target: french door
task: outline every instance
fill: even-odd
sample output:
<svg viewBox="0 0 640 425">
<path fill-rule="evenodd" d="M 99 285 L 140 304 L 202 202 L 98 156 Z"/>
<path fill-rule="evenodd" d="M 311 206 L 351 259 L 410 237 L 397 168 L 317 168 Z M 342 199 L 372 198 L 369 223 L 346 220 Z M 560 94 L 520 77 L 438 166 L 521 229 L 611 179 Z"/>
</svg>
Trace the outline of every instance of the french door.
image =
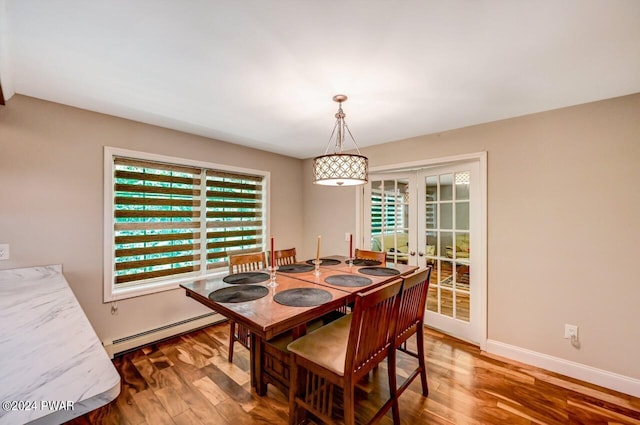
<svg viewBox="0 0 640 425">
<path fill-rule="evenodd" d="M 388 261 L 416 265 L 420 267 L 432 266 L 432 271 L 425 318 L 426 325 L 471 342 L 481 343 L 482 318 L 480 276 L 481 243 L 479 238 L 481 221 L 479 191 L 479 166 L 477 161 L 396 173 L 372 174 L 365 188 L 364 201 L 364 240 L 370 242 L 369 249 L 387 252 Z"/>
</svg>

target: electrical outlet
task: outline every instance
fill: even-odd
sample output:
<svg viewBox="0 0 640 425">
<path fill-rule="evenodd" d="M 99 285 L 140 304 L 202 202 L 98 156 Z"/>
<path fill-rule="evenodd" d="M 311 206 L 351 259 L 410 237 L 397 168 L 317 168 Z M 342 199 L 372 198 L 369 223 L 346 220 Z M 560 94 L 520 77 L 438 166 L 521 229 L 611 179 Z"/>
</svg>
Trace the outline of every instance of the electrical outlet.
<svg viewBox="0 0 640 425">
<path fill-rule="evenodd" d="M 10 251 L 9 244 L 0 244 L 0 260 L 9 260 L 10 258 Z"/>
<path fill-rule="evenodd" d="M 577 325 L 565 324 L 565 329 L 564 338 L 567 339 L 577 340 L 578 338 L 578 327 Z"/>
<path fill-rule="evenodd" d="M 351 233 L 347 232 L 346 234 L 345 232 L 345 241 L 348 241 L 346 242 L 350 241 L 350 239 Z"/>
</svg>

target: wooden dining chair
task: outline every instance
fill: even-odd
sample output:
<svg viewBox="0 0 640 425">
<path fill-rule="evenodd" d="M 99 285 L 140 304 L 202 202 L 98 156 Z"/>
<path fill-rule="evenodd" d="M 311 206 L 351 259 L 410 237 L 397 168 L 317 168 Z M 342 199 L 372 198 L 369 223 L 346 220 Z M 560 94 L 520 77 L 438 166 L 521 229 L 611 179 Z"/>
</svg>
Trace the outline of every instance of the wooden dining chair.
<svg viewBox="0 0 640 425">
<path fill-rule="evenodd" d="M 373 260 L 381 262 L 384 265 L 386 262 L 386 252 L 376 251 L 369 251 L 365 250 L 355 249 L 355 258 L 358 259 Z"/>
<path fill-rule="evenodd" d="M 394 346 L 399 350 L 417 359 L 418 365 L 398 388 L 396 392 L 396 397 L 399 397 L 408 387 L 415 378 L 420 374 L 422 389 L 422 394 L 426 397 L 428 393 L 427 371 L 426 369 L 424 345 L 424 322 L 425 308 L 429 284 L 430 276 L 432 268 L 430 266 L 425 269 L 419 270 L 407 277 L 403 277 L 403 288 L 400 300 L 400 307 L 396 327 L 394 342 Z M 417 353 L 409 350 L 407 347 L 407 340 L 415 334 L 417 338 Z"/>
<path fill-rule="evenodd" d="M 274 251 L 274 258 L 276 266 L 280 266 L 284 265 L 293 264 L 297 262 L 296 257 L 296 248 L 292 248 L 288 249 Z"/>
<path fill-rule="evenodd" d="M 395 358 L 394 335 L 399 306 L 402 280 L 399 279 L 361 294 L 357 293 L 353 312 L 295 340 L 287 346 L 291 356 L 291 385 L 289 395 L 290 425 L 298 424 L 299 415 L 303 420 L 308 412 L 325 423 L 334 423 L 334 413 L 333 398 L 336 388 L 343 388 L 343 417 L 345 425 L 353 425 L 355 421 L 355 385 L 386 357 L 389 363 L 389 379 L 390 397 L 377 412 L 371 422 L 377 422 L 392 407 L 394 423 L 399 423 L 399 413 L 396 395 Z"/>
<path fill-rule="evenodd" d="M 267 267 L 266 259 L 264 251 L 257 253 L 253 253 L 229 255 L 229 273 L 231 274 L 261 270 Z M 237 341 L 248 349 L 250 348 L 250 333 L 248 329 L 242 325 L 230 319 L 230 330 L 228 359 L 229 363 L 233 361 L 234 343 Z"/>
<path fill-rule="evenodd" d="M 267 268 L 266 257 L 264 252 L 259 252 L 255 253 L 250 253 L 229 255 L 229 273 L 235 273 L 248 272 L 265 269 Z"/>
</svg>

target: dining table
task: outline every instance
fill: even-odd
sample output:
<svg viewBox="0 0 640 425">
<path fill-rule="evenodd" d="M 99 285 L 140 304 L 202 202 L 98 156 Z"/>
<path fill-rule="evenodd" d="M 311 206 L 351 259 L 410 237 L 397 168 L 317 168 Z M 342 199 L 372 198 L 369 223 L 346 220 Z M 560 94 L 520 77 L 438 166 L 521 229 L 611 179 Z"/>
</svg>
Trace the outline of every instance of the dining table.
<svg viewBox="0 0 640 425">
<path fill-rule="evenodd" d="M 275 275 L 275 287 L 269 284 L 273 281 L 268 270 L 249 273 L 229 274 L 213 278 L 184 283 L 179 285 L 186 290 L 186 295 L 226 317 L 246 327 L 250 332 L 250 368 L 251 384 L 259 395 L 266 394 L 266 382 L 280 383 L 280 389 L 286 389 L 288 382 L 281 376 L 268 380 L 269 376 L 283 374 L 282 368 L 265 367 L 264 349 L 268 342 L 286 333 L 294 339 L 305 334 L 309 323 L 353 304 L 357 293 L 369 290 L 417 270 L 417 266 L 391 263 L 381 264 L 368 261 L 351 264 L 345 256 L 334 255 L 321 258 L 318 268 L 316 259 L 280 266 Z M 267 360 L 269 366 L 273 363 Z"/>
</svg>

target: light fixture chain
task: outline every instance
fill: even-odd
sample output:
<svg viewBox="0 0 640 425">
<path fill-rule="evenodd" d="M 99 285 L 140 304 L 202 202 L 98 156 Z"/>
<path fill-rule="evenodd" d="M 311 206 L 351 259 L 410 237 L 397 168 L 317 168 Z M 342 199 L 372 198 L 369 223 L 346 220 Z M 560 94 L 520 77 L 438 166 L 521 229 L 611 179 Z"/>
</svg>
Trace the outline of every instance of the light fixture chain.
<svg viewBox="0 0 640 425">
<path fill-rule="evenodd" d="M 341 154 L 342 153 L 344 133 L 345 119 L 344 121 L 345 115 L 341 107 L 342 103 L 339 101 L 339 107 L 337 112 L 335 116 L 336 116 L 338 123 L 337 122 L 338 127 L 338 131 L 335 148 L 337 153 Z"/>
<path fill-rule="evenodd" d="M 331 142 L 333 138 L 337 127 L 338 127 L 339 121 L 340 120 L 336 120 L 336 122 L 329 138 L 329 140 L 327 146 L 325 150 L 325 155 L 329 152 L 329 148 L 331 144 Z"/>
</svg>

